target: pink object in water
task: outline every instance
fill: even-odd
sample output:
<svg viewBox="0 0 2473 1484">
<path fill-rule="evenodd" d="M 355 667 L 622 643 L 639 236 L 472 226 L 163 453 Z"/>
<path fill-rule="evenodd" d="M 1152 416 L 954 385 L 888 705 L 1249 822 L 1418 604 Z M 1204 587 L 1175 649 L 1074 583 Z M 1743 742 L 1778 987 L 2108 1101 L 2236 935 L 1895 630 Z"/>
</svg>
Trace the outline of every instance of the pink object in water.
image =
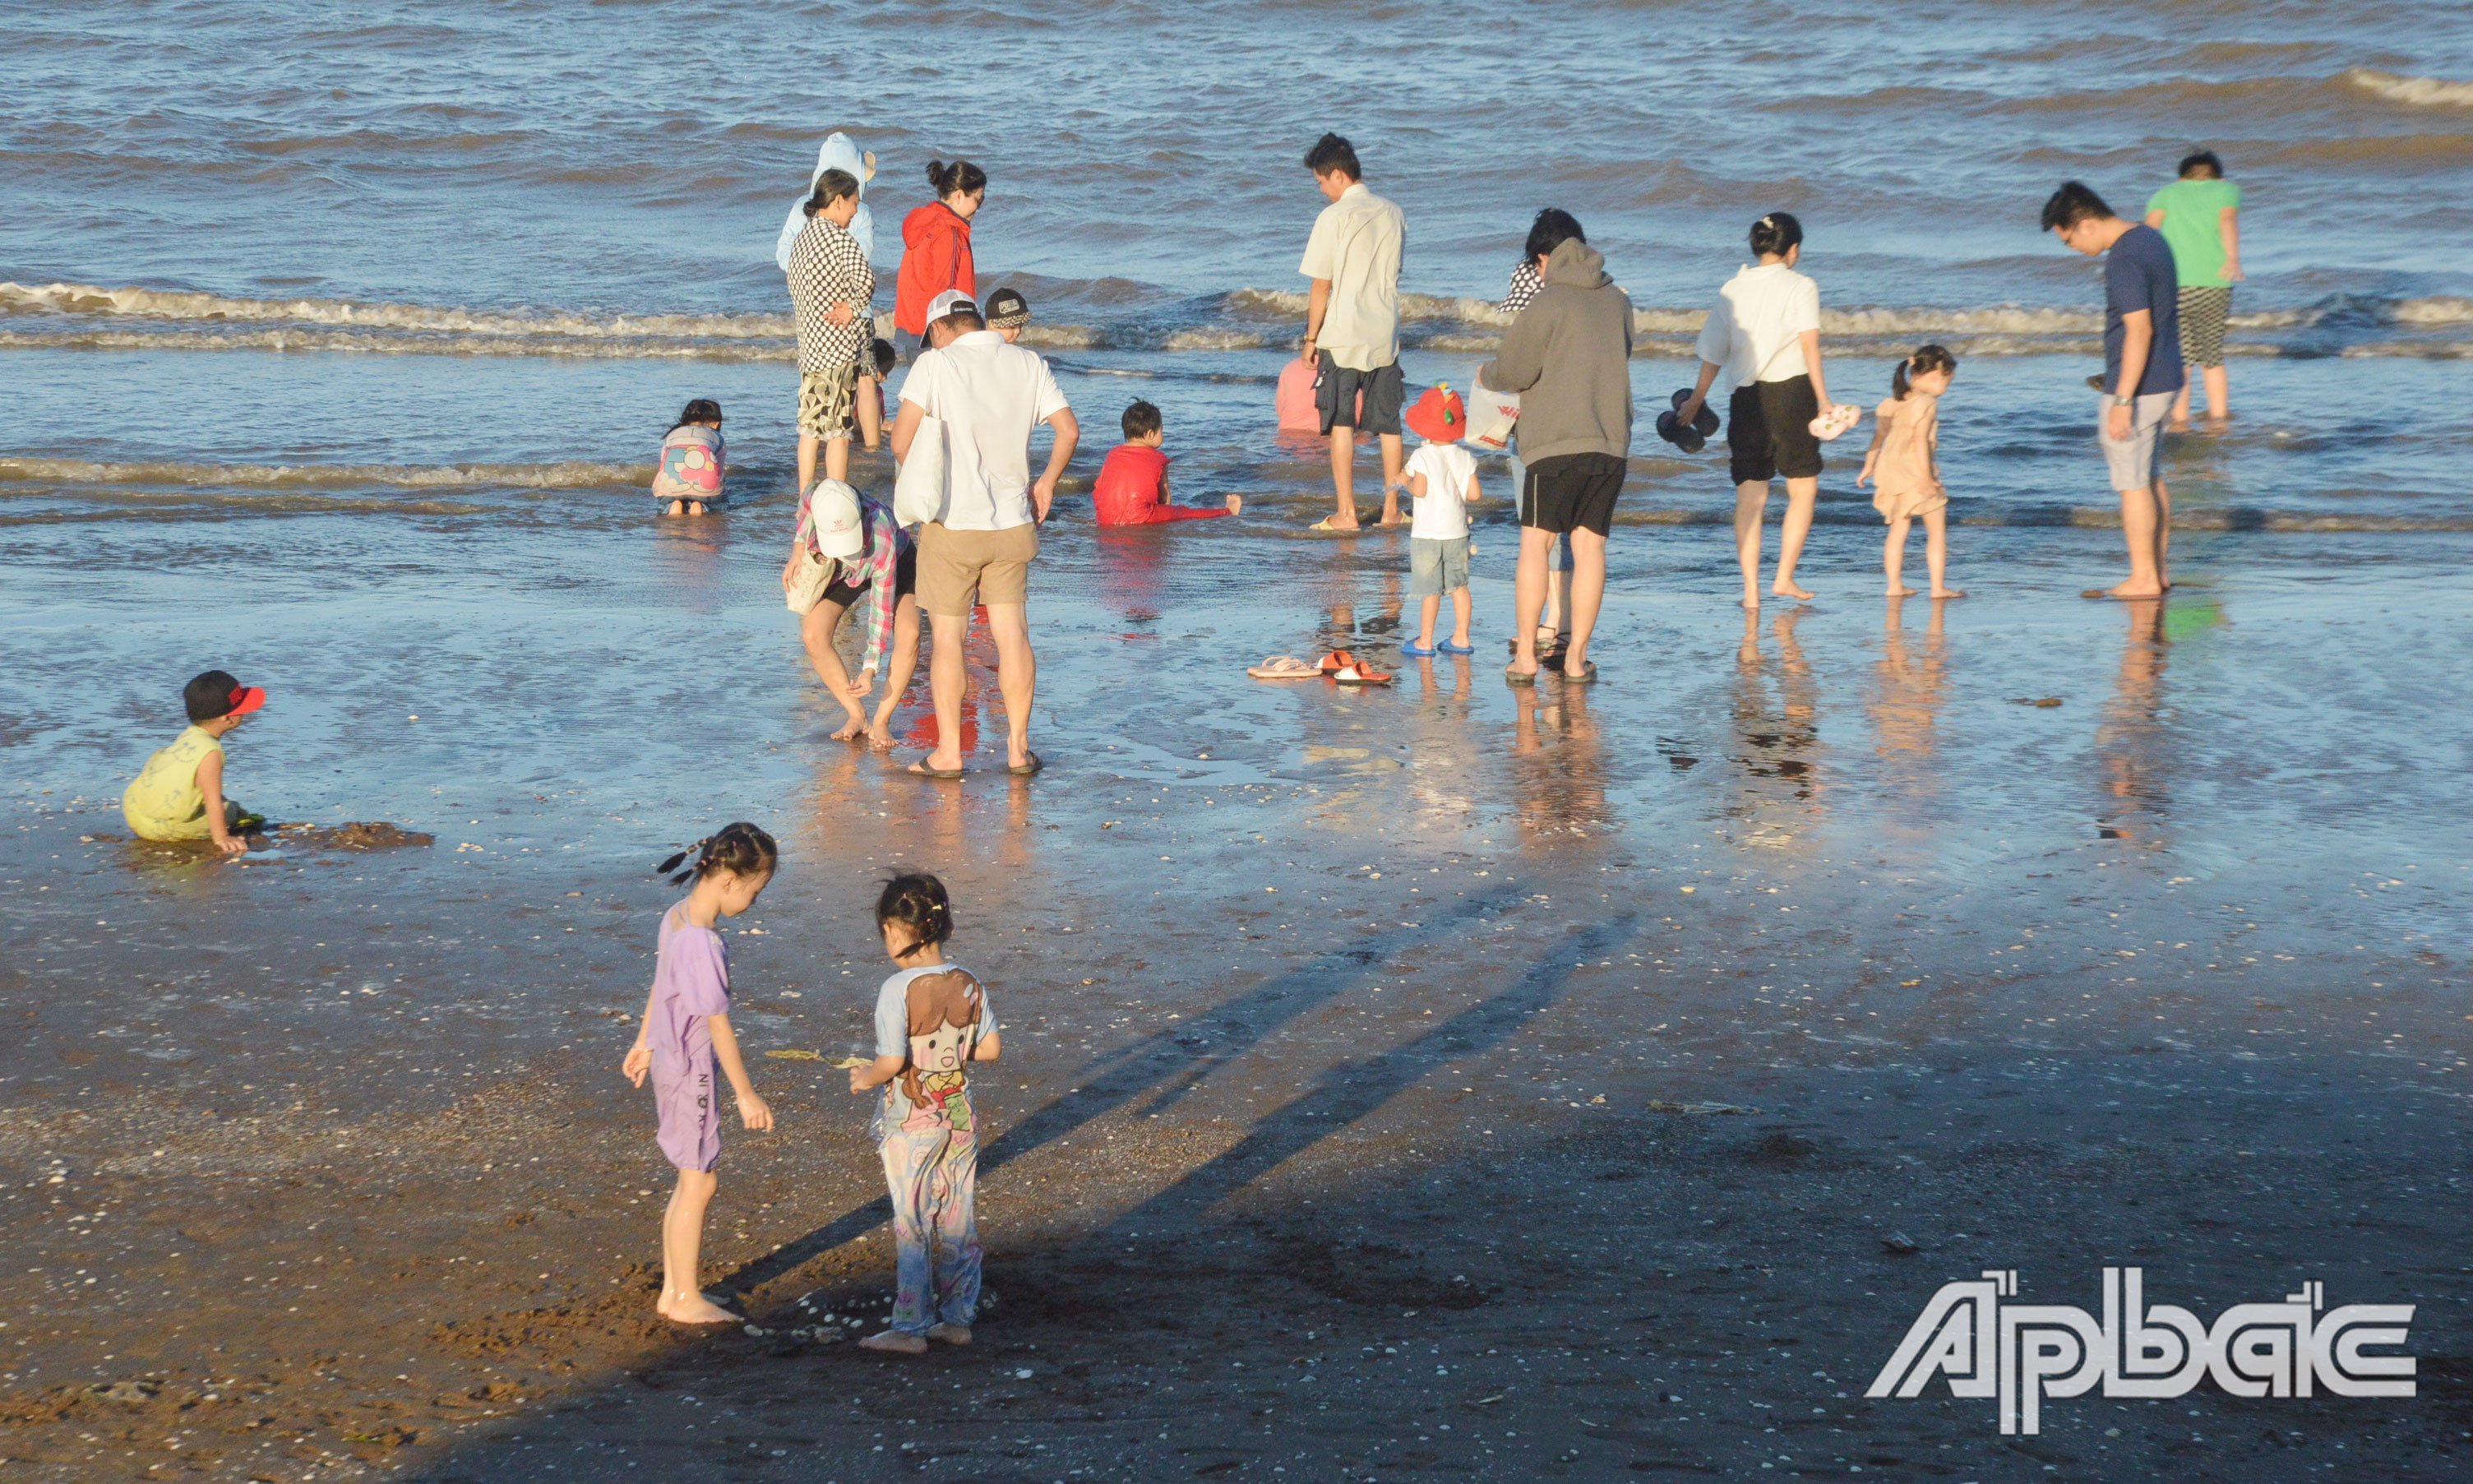
<svg viewBox="0 0 2473 1484">
<path fill-rule="evenodd" d="M 1314 392 L 1316 371 L 1314 365 L 1292 358 L 1285 366 L 1280 376 L 1275 399 L 1278 429 L 1283 432 L 1295 431 L 1320 434 L 1321 423 Z M 1361 417 L 1362 397 L 1360 393 L 1358 408 Z"/>
</svg>

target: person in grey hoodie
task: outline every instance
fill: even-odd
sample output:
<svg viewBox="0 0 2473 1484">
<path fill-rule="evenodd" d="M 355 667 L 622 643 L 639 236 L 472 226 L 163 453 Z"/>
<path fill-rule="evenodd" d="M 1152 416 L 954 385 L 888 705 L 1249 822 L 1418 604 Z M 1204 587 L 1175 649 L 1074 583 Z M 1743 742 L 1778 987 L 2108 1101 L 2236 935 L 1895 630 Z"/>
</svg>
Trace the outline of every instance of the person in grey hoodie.
<svg viewBox="0 0 2473 1484">
<path fill-rule="evenodd" d="M 1540 211 L 1526 243 L 1529 257 L 1537 264 L 1544 286 L 1513 322 L 1496 357 L 1477 372 L 1486 387 L 1522 395 L 1516 442 L 1526 470 L 1518 504 L 1523 531 L 1515 588 L 1517 651 L 1504 675 L 1513 684 L 1533 684 L 1540 668 L 1535 636 L 1549 581 L 1548 562 L 1558 536 L 1570 536 L 1573 559 L 1569 608 L 1570 638 L 1561 668 L 1567 682 L 1594 682 L 1597 669 L 1586 657 L 1605 586 L 1605 547 L 1615 505 L 1625 476 L 1633 422 L 1629 369 L 1634 311 L 1626 295 L 1605 275 L 1602 255 L 1586 245 L 1580 224 L 1564 210 Z"/>
</svg>

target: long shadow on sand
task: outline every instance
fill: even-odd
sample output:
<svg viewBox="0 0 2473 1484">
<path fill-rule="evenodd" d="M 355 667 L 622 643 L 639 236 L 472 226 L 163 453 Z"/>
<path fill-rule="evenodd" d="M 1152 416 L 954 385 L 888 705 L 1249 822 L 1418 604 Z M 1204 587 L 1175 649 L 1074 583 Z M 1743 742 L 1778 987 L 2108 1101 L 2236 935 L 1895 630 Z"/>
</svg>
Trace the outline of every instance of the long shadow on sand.
<svg viewBox="0 0 2473 1484">
<path fill-rule="evenodd" d="M 1575 964 L 1604 956 L 1632 936 L 1638 914 L 1626 911 L 1523 946 L 1535 956 L 1511 984 L 1391 1048 L 1326 1066 L 1299 1096 L 1261 1121 L 1237 1142 L 1090 1236 L 1167 1221 L 1193 1220 L 1244 1185 L 1376 1113 L 1440 1065 L 1500 1049 L 1525 1023 L 1563 997 Z M 1220 1040 L 1197 1048 L 1192 1023 L 1154 1034 L 1098 1064 L 1077 1090 L 1045 1106 L 990 1144 L 982 1167 L 997 1166 L 1152 1092 L 1172 1100 L 1301 1014 L 1333 1000 L 1397 950 L 1484 920 L 1522 898 L 1517 888 L 1502 888 L 1476 898 L 1418 928 L 1393 932 L 1276 976 L 1213 1013 L 1204 1026 Z M 591 1476 L 596 1459 L 577 1457 L 574 1448 L 594 1448 L 593 1429 L 536 1414 L 507 1424 L 523 1430 L 528 1457 L 498 1451 L 499 1432 L 468 1438 L 414 1476 L 436 1484 L 476 1479 Z M 887 1218 L 885 1200 L 852 1210 L 729 1278 L 733 1286 L 751 1289 L 871 1229 Z M 686 1464 L 679 1439 L 659 1445 L 637 1436 L 628 1444 L 652 1460 Z M 768 1473 L 763 1460 L 735 1455 L 706 1460 L 735 1476 Z"/>
<path fill-rule="evenodd" d="M 1073 1090 L 1035 1111 L 983 1146 L 978 1164 L 982 1176 L 1149 1095 L 1155 1112 L 1166 1109 L 1218 1069 L 1306 1015 L 1338 998 L 1398 954 L 1425 943 L 1448 938 L 1525 898 L 1525 893 L 1508 884 L 1478 894 L 1412 928 L 1393 930 L 1280 973 L 1199 1017 L 1161 1028 L 1076 1074 Z M 724 1276 L 716 1286 L 735 1292 L 751 1291 L 889 1221 L 889 1199 L 878 1198 Z M 1419 1043 L 1449 1044 L 1434 1039 L 1468 1016 L 1466 1012 L 1419 1039 Z"/>
</svg>

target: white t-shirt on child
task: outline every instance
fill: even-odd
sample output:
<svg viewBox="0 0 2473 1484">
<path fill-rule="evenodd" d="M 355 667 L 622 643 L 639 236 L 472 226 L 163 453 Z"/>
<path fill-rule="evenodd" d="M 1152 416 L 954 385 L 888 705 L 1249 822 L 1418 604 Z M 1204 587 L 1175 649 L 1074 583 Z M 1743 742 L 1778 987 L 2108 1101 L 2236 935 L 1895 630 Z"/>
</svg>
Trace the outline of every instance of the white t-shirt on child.
<svg viewBox="0 0 2473 1484">
<path fill-rule="evenodd" d="M 1404 470 L 1407 476 L 1425 475 L 1428 493 L 1413 500 L 1412 539 L 1450 539 L 1467 537 L 1469 530 L 1464 498 L 1477 470 L 1474 456 L 1456 443 L 1423 443 L 1410 456 Z"/>
</svg>

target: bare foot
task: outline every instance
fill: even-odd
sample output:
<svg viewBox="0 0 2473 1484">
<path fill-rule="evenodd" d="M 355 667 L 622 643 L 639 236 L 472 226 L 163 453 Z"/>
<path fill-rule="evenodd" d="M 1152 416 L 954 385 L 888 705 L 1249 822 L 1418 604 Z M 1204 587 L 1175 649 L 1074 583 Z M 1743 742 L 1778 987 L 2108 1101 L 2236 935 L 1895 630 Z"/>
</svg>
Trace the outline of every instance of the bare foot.
<svg viewBox="0 0 2473 1484">
<path fill-rule="evenodd" d="M 940 1323 L 929 1328 L 927 1337 L 931 1339 L 958 1347 L 969 1346 L 972 1340 L 972 1331 L 968 1326 L 946 1323 Z"/>
<path fill-rule="evenodd" d="M 1231 515 L 1241 514 L 1243 503 L 1243 496 L 1239 494 L 1230 494 L 1225 497 L 1226 508 Z"/>
<path fill-rule="evenodd" d="M 2176 433 L 2186 433 L 2191 431 L 2192 425 L 2190 421 L 2184 419 L 2168 421 L 2168 430 Z"/>
<path fill-rule="evenodd" d="M 671 516 L 682 516 L 684 513 L 684 502 L 680 500 L 674 500 L 668 505 L 666 514 Z"/>
<path fill-rule="evenodd" d="M 696 516 L 701 516 L 707 514 L 707 507 L 702 502 L 690 502 L 688 506 L 688 515 Z"/>
<path fill-rule="evenodd" d="M 1761 607 L 1761 601 L 1757 591 L 1747 588 L 1740 606 L 1748 610 L 1756 612 Z"/>
<path fill-rule="evenodd" d="M 1935 599 L 1948 599 L 1962 598 L 1967 595 L 1964 590 L 1946 586 L 1933 588 L 1931 592 L 1930 596 Z"/>
<path fill-rule="evenodd" d="M 866 734 L 869 730 L 866 719 L 860 715 L 852 714 L 844 725 L 831 733 L 831 739 L 837 741 L 846 741 L 854 739 Z"/>
<path fill-rule="evenodd" d="M 871 746 L 879 749 L 889 749 L 892 745 L 888 720 L 873 723 L 867 730 L 866 735 Z"/>
<path fill-rule="evenodd" d="M 926 1339 L 918 1335 L 888 1329 L 858 1341 L 859 1348 L 879 1352 L 914 1355 L 924 1353 L 928 1348 Z"/>
<path fill-rule="evenodd" d="M 1813 593 L 1789 579 L 1780 577 L 1772 586 L 1772 591 L 1778 595 L 1790 597 L 1799 601 L 1810 601 L 1814 597 Z"/>
<path fill-rule="evenodd" d="M 2163 595 L 2163 586 L 2153 584 L 2139 585 L 2129 581 L 2125 581 L 2114 586 L 2089 594 L 2115 599 L 2153 599 Z"/>
<path fill-rule="evenodd" d="M 1916 589 L 1902 585 L 1885 588 L 1885 596 L 1892 597 L 1902 597 L 1915 595 Z"/>
<path fill-rule="evenodd" d="M 706 1295 L 700 1293 L 690 1297 L 677 1298 L 665 1294 L 656 1307 L 660 1316 L 673 1323 L 688 1325 L 742 1324 L 741 1318 L 715 1304 Z"/>
</svg>

